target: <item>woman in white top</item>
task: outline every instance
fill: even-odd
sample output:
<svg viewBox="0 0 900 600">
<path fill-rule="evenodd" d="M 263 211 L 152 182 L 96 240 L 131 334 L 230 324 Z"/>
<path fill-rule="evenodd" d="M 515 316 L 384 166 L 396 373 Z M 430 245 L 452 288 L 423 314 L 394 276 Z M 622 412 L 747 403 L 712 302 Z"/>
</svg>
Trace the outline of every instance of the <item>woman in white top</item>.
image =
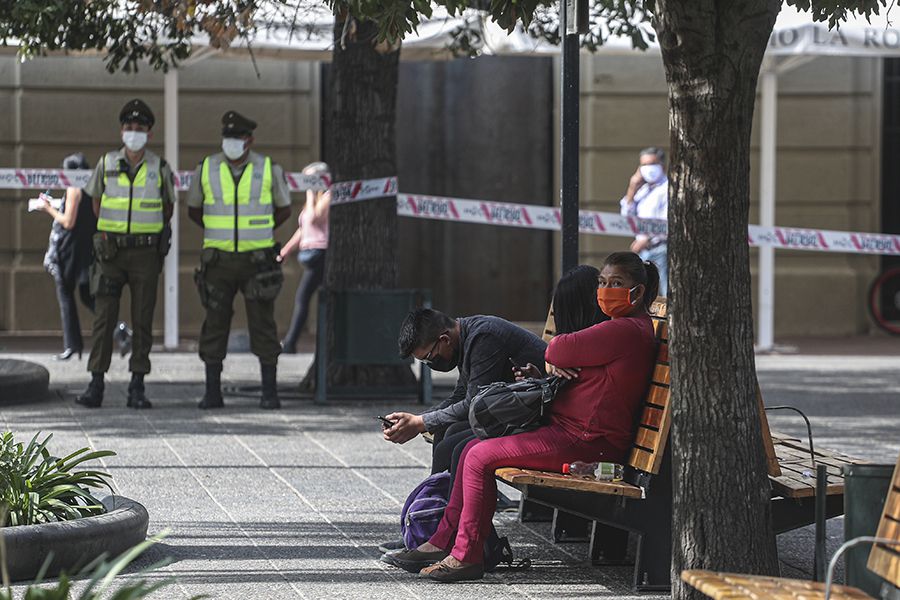
<svg viewBox="0 0 900 600">
<path fill-rule="evenodd" d="M 289 354 L 296 353 L 296 344 L 308 315 L 310 302 L 314 293 L 324 280 L 325 259 L 328 242 L 328 225 L 329 207 L 331 195 L 330 191 L 317 191 L 307 190 L 305 205 L 298 218 L 298 229 L 280 251 L 282 260 L 295 251 L 299 250 L 298 259 L 304 267 L 304 273 L 298 286 L 292 319 L 286 335 L 282 342 L 283 352 Z M 323 162 L 313 162 L 303 169 L 304 174 L 328 177 L 329 167 Z"/>
</svg>

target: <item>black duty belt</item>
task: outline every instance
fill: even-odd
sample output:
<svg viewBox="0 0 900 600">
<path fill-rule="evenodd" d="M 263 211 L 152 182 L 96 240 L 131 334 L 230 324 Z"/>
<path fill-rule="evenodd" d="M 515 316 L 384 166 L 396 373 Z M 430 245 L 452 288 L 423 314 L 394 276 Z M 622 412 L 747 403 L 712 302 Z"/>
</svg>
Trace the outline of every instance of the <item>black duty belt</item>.
<svg viewBox="0 0 900 600">
<path fill-rule="evenodd" d="M 112 236 L 119 248 L 131 248 L 150 247 L 157 246 L 159 241 L 159 234 L 145 234 L 141 235 L 129 234 L 114 234 Z"/>
</svg>

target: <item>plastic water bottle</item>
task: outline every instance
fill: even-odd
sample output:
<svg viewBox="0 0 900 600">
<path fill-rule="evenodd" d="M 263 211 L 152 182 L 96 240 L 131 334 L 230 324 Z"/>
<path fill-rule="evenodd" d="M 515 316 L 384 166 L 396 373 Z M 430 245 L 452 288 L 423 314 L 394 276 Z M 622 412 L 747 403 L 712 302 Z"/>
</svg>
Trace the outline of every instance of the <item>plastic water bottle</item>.
<svg viewBox="0 0 900 600">
<path fill-rule="evenodd" d="M 562 464 L 562 473 L 581 476 L 592 476 L 599 481 L 619 481 L 623 479 L 623 466 L 618 464 L 606 462 L 589 462 L 575 461 L 577 462 Z"/>
</svg>

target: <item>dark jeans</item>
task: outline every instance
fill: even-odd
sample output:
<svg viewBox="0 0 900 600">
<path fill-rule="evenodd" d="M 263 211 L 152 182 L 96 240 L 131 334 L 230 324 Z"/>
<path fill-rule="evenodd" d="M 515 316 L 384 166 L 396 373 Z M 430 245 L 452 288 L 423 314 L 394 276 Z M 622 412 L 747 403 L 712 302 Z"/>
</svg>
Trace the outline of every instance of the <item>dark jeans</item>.
<svg viewBox="0 0 900 600">
<path fill-rule="evenodd" d="M 461 421 L 452 424 L 446 428 L 441 440 L 435 442 L 432 451 L 432 474 L 450 470 L 451 474 L 455 472 L 455 467 L 459 460 L 459 456 L 467 443 L 476 437 L 468 421 Z"/>
<path fill-rule="evenodd" d="M 55 278 L 57 298 L 59 303 L 64 345 L 65 349 L 71 348 L 76 351 L 83 351 L 83 341 L 75 298 L 75 288 L 77 288 L 81 301 L 90 311 L 94 313 L 94 297 L 90 294 L 89 283 L 86 279 L 73 284 L 68 284 L 59 277 Z"/>
<path fill-rule="evenodd" d="M 286 351 L 293 353 L 296 349 L 296 345 L 309 313 L 310 302 L 315 292 L 324 280 L 326 250 L 308 250 L 302 252 L 301 256 L 303 260 L 304 272 L 296 292 L 294 309 L 290 325 L 285 336 L 283 346 Z"/>
</svg>

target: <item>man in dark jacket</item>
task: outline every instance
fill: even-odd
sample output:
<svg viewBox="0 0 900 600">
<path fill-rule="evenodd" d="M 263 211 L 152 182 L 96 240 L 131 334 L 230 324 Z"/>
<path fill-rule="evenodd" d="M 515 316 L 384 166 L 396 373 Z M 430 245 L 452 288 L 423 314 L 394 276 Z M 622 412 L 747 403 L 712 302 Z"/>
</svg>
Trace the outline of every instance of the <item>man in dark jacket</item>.
<svg viewBox="0 0 900 600">
<path fill-rule="evenodd" d="M 455 423 L 468 420 L 469 404 L 480 387 L 499 381 L 513 382 L 513 366 L 536 365 L 543 372 L 546 343 L 534 334 L 499 317 L 479 315 L 454 319 L 436 310 L 419 309 L 408 314 L 401 327 L 398 343 L 401 357 L 413 356 L 436 371 L 447 372 L 458 367 L 459 375 L 454 391 L 445 401 L 420 415 L 397 411 L 386 416 L 396 424 L 384 430 L 384 438 L 395 443 L 404 443 L 425 431 L 440 431 Z"/>
</svg>

